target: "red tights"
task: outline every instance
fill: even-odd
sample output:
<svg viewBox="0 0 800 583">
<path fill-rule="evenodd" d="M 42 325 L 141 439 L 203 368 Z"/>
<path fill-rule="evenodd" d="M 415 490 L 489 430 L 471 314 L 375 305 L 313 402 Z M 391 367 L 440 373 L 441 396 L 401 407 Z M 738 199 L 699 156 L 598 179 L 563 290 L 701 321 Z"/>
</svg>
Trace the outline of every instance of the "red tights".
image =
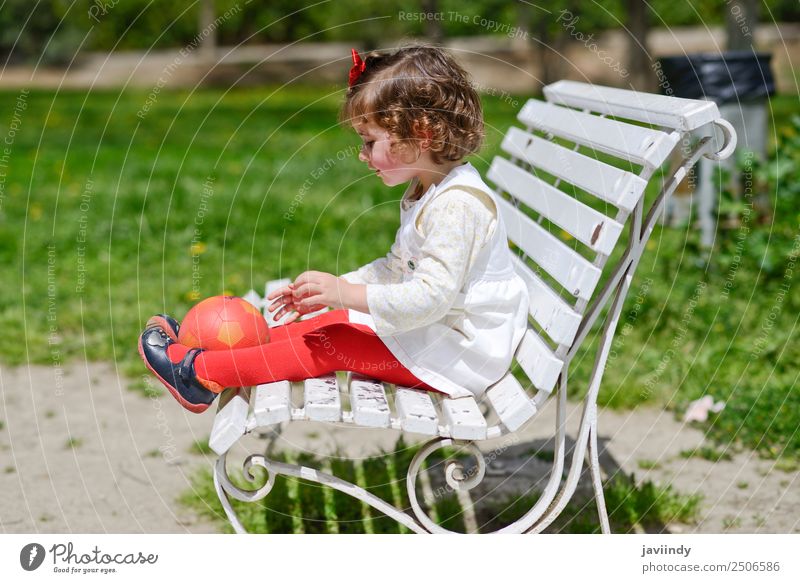
<svg viewBox="0 0 800 583">
<path fill-rule="evenodd" d="M 330 310 L 310 319 L 270 328 L 270 343 L 256 347 L 228 350 L 207 350 L 200 353 L 194 361 L 197 376 L 217 383 L 223 387 L 250 386 L 282 380 L 299 381 L 340 370 L 351 371 L 398 385 L 440 392 L 421 381 L 399 362 L 370 327 L 349 322 L 347 309 Z M 176 343 L 169 346 L 168 355 L 173 362 L 179 362 L 190 348 Z"/>
</svg>

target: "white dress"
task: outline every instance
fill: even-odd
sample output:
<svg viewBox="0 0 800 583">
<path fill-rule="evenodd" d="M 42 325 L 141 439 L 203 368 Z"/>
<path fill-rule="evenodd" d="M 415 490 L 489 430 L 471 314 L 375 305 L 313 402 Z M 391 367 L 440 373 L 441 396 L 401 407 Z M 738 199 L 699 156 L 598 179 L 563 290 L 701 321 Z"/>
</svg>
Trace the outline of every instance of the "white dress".
<svg viewBox="0 0 800 583">
<path fill-rule="evenodd" d="M 365 284 L 370 315 L 349 309 L 349 321 L 370 326 L 397 359 L 419 379 L 454 398 L 481 395 L 508 371 L 515 351 L 527 327 L 528 293 L 525 283 L 514 271 L 504 223 L 497 209 L 494 194 L 470 163 L 455 167 L 438 185 L 433 185 L 414 203 L 407 200 L 419 181 L 415 178 L 406 190 L 401 207 L 401 224 L 389 255 L 341 276 L 350 283 Z"/>
</svg>

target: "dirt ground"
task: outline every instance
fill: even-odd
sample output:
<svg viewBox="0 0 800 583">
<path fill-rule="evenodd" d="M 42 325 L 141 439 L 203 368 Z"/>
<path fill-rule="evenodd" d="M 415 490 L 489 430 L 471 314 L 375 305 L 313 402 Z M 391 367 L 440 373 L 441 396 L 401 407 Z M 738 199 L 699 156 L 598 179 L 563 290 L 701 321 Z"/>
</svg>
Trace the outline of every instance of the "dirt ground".
<svg viewBox="0 0 800 583">
<path fill-rule="evenodd" d="M 62 368 L 41 366 L 0 369 L 0 492 L 0 533 L 215 533 L 217 527 L 182 508 L 175 499 L 190 487 L 190 477 L 198 467 L 211 467 L 215 456 L 191 452 L 193 442 L 207 440 L 213 420 L 213 408 L 199 416 L 179 408 L 168 394 L 155 400 L 127 388 L 129 381 L 119 375 L 111 363 L 74 363 Z M 671 485 L 682 494 L 701 493 L 704 497 L 698 525 L 670 524 L 669 532 L 800 533 L 800 472 L 786 472 L 752 454 L 735 454 L 732 460 L 713 463 L 699 458 L 684 459 L 679 452 L 703 444 L 702 432 L 674 420 L 672 415 L 655 409 L 644 408 L 624 413 L 599 411 L 600 443 L 605 449 L 605 469 L 617 467 L 639 480 Z M 289 423 L 276 442 L 277 448 L 331 452 L 337 444 L 351 456 L 367 455 L 380 449 L 391 449 L 399 434 L 393 431 L 341 429 L 313 423 Z M 520 443 L 550 438 L 555 406 L 549 405 L 520 433 Z M 569 405 L 568 427 L 578 424 L 579 405 Z M 487 452 L 499 446 L 487 441 L 480 448 Z"/>
</svg>

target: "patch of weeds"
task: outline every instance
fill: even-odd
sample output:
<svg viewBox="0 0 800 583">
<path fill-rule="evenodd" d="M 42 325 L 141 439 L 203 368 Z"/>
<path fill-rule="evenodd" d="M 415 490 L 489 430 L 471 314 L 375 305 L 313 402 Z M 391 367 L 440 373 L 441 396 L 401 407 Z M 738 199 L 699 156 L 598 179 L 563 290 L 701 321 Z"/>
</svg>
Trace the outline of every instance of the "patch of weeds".
<svg viewBox="0 0 800 583">
<path fill-rule="evenodd" d="M 741 519 L 737 517 L 730 516 L 726 516 L 723 520 L 723 529 L 728 530 L 740 527 L 741 525 Z"/>
<path fill-rule="evenodd" d="M 208 455 L 214 453 L 209 444 L 209 439 L 203 440 L 195 440 L 193 444 L 189 447 L 189 453 L 203 455 Z"/>
<path fill-rule="evenodd" d="M 736 484 L 737 488 L 741 489 L 745 489 L 749 486 L 748 482 L 744 481 L 741 481 Z"/>
<path fill-rule="evenodd" d="M 659 469 L 662 467 L 660 463 L 654 460 L 637 460 L 637 464 L 640 469 L 646 470 Z"/>
<path fill-rule="evenodd" d="M 70 437 L 67 440 L 65 444 L 65 449 L 76 449 L 82 446 L 84 442 L 83 443 L 83 439 Z"/>
<path fill-rule="evenodd" d="M 788 473 L 798 471 L 800 468 L 800 460 L 794 458 L 782 457 L 775 461 L 775 468 Z"/>
<path fill-rule="evenodd" d="M 610 518 L 623 524 L 639 524 L 645 527 L 663 525 L 673 522 L 692 524 L 696 522 L 699 512 L 699 506 L 702 499 L 701 494 L 686 495 L 676 492 L 671 485 L 659 486 L 649 480 L 638 486 L 635 483 L 635 476 L 631 475 L 630 480 L 620 477 L 616 478 L 604 487 L 606 502 Z"/>
<path fill-rule="evenodd" d="M 4 473 L 7 474 L 15 473 L 16 471 L 15 467 L 11 466 L 6 466 L 4 469 Z"/>
<path fill-rule="evenodd" d="M 5 427 L 5 422 L 1 420 L 0 421 L 0 430 L 3 430 Z"/>
<path fill-rule="evenodd" d="M 732 458 L 731 454 L 726 450 L 722 450 L 707 446 L 702 446 L 691 450 L 684 450 L 680 452 L 681 457 L 689 459 L 690 458 L 701 458 L 712 462 L 725 461 L 730 461 Z"/>
<path fill-rule="evenodd" d="M 45 418 L 48 419 L 55 417 L 55 412 L 51 410 L 47 410 L 45 413 Z"/>
</svg>

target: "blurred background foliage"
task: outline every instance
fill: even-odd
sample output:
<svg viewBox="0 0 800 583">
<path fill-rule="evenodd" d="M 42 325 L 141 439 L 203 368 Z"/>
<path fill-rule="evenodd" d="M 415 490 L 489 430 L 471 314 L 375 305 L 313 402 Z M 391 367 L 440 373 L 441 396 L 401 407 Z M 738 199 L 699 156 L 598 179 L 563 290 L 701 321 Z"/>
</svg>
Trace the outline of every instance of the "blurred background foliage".
<svg viewBox="0 0 800 583">
<path fill-rule="evenodd" d="M 314 42 L 361 40 L 371 49 L 385 39 L 428 34 L 455 37 L 492 34 L 502 36 L 508 32 L 474 25 L 473 17 L 484 18 L 534 32 L 541 38 L 555 39 L 565 34 L 563 25 L 554 17 L 564 9 L 581 18 L 581 29 L 600 32 L 626 24 L 630 10 L 629 0 L 588 1 L 554 0 L 547 2 L 545 11 L 529 4 L 504 0 L 419 0 L 413 3 L 399 0 L 387 0 L 378 4 L 367 0 L 332 1 L 262 0 L 214 0 L 215 15 L 228 14 L 216 29 L 218 45 L 286 43 L 301 39 Z M 30 0 L 5 0 L 0 11 L 0 54 L 6 63 L 68 64 L 77 51 L 141 50 L 184 46 L 196 37 L 203 2 L 199 0 L 175 2 L 154 0 L 52 0 L 36 3 L 34 10 Z M 723 24 L 726 0 L 650 0 L 650 26 L 659 27 Z M 795 0 L 772 0 L 761 7 L 761 22 L 792 22 L 800 20 L 800 4 Z M 400 19 L 397 14 L 421 12 L 458 13 L 462 18 L 446 18 L 433 22 L 418 18 Z"/>
</svg>

